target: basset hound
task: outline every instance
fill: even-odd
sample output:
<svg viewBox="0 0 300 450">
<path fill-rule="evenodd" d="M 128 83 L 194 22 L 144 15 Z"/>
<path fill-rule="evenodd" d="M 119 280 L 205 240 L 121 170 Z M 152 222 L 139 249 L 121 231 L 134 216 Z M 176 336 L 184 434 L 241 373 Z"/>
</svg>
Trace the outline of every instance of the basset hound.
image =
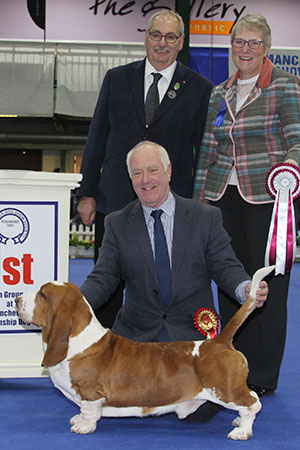
<svg viewBox="0 0 300 450">
<path fill-rule="evenodd" d="M 227 437 L 236 440 L 246 440 L 252 436 L 252 427 L 256 414 L 261 408 L 261 404 L 256 393 L 247 387 L 248 366 L 245 357 L 233 348 L 232 341 L 236 331 L 256 306 L 255 294 L 260 282 L 272 269 L 263 267 L 253 277 L 251 290 L 247 300 L 219 335 L 212 339 L 188 342 L 150 343 L 139 343 L 112 334 L 109 329 L 103 328 L 95 316 L 90 306 L 77 287 L 71 283 L 50 282 L 42 286 L 37 293 L 27 293 L 16 299 L 18 313 L 22 320 L 42 328 L 42 336 L 47 348 L 41 366 L 47 366 L 53 383 L 66 397 L 76 403 L 80 408 L 80 413 L 70 419 L 71 431 L 82 434 L 94 432 L 100 417 L 139 416 L 158 415 L 175 412 L 179 419 L 183 419 L 193 412 L 203 403 L 208 400 L 238 412 L 238 416 L 233 422 L 234 427 Z"/>
</svg>

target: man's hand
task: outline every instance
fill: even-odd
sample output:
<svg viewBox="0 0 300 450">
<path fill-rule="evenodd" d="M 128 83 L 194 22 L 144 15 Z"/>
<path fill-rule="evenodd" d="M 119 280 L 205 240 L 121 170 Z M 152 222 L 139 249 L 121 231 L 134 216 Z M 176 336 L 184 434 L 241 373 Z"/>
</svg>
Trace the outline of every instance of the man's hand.
<svg viewBox="0 0 300 450">
<path fill-rule="evenodd" d="M 268 291 L 268 286 L 266 281 L 261 281 L 259 285 L 259 288 L 256 293 L 256 307 L 260 308 L 261 307 L 262 307 L 264 303 L 267 299 Z M 246 294 L 249 295 L 251 286 L 251 282 L 249 282 L 246 286 Z"/>
<path fill-rule="evenodd" d="M 88 226 L 92 226 L 93 223 L 95 219 L 96 211 L 96 202 L 94 198 L 92 197 L 84 197 L 79 201 L 78 205 L 77 210 L 80 215 L 82 221 L 84 225 Z"/>
</svg>

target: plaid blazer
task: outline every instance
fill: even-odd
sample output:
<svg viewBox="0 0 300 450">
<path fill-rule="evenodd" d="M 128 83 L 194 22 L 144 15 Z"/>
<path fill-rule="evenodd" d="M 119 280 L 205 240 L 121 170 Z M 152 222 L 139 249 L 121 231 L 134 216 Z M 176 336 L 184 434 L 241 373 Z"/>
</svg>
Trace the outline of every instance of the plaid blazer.
<svg viewBox="0 0 300 450">
<path fill-rule="evenodd" d="M 206 125 L 201 147 L 195 179 L 194 198 L 201 201 L 205 199 L 216 201 L 220 199 L 226 190 L 232 169 L 236 169 L 239 193 L 244 200 L 251 203 L 268 203 L 273 202 L 266 189 L 265 183 L 266 175 L 274 165 L 292 159 L 300 165 L 300 79 L 282 70 L 275 68 L 271 61 L 266 58 L 262 70 L 255 86 L 240 111 L 236 114 L 236 96 L 238 72 L 230 79 L 215 87 L 211 95 Z"/>
</svg>

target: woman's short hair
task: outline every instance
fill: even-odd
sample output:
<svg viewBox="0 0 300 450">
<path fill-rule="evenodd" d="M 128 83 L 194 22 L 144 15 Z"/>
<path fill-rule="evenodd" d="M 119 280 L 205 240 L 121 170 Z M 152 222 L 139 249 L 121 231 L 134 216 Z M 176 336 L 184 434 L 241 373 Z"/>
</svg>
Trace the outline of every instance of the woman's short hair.
<svg viewBox="0 0 300 450">
<path fill-rule="evenodd" d="M 261 32 L 263 41 L 264 41 L 264 46 L 266 50 L 271 47 L 272 40 L 271 37 L 271 29 L 265 17 L 258 13 L 249 13 L 236 22 L 232 29 L 231 34 L 231 44 L 240 28 L 245 27 L 251 30 L 258 30 Z"/>
</svg>

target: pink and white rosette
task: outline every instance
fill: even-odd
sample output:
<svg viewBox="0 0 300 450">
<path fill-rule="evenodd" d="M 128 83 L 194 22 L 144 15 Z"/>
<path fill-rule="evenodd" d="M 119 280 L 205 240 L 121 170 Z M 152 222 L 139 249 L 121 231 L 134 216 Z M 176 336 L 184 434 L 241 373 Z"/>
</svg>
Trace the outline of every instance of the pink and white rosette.
<svg viewBox="0 0 300 450">
<path fill-rule="evenodd" d="M 296 249 L 296 234 L 293 201 L 300 196 L 300 169 L 293 164 L 287 163 L 275 165 L 268 173 L 266 179 L 266 187 L 271 197 L 275 198 L 265 255 L 265 266 L 275 265 L 275 275 L 288 273 L 291 269 L 295 257 Z"/>
</svg>

